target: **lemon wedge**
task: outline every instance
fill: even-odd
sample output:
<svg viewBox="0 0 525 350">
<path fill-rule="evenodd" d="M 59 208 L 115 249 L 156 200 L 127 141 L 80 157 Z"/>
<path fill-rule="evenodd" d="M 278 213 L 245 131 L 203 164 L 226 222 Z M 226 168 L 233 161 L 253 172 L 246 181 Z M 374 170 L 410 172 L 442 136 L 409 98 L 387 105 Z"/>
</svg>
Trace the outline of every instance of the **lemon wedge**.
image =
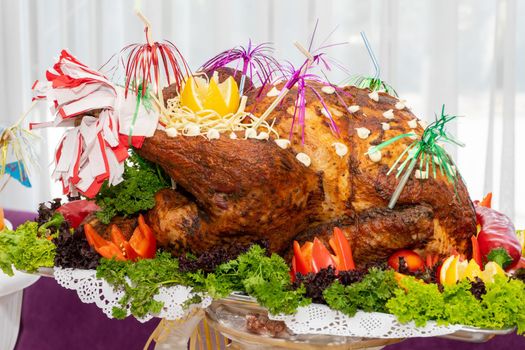
<svg viewBox="0 0 525 350">
<path fill-rule="evenodd" d="M 505 275 L 505 272 L 500 265 L 494 262 L 490 261 L 485 266 L 485 268 L 481 275 L 481 279 L 486 283 L 490 283 L 494 282 L 494 276 L 497 275 Z"/>
<path fill-rule="evenodd" d="M 217 76 L 212 77 L 209 82 L 205 79 L 200 77 L 189 77 L 187 80 L 182 90 L 180 97 L 181 104 L 195 112 L 199 112 L 203 110 L 213 110 L 222 116 L 236 112 L 239 106 L 240 98 L 238 87 L 234 79 L 231 76 L 219 84 Z"/>
<path fill-rule="evenodd" d="M 456 256 L 450 256 L 443 262 L 440 273 L 440 281 L 442 285 L 452 285 L 456 283 L 459 279 L 458 268 L 458 264 L 459 258 Z"/>
<path fill-rule="evenodd" d="M 468 278 L 469 279 L 473 281 L 474 281 L 476 277 L 480 277 L 481 279 L 482 273 L 480 266 L 479 266 L 474 259 L 471 259 L 465 269 L 460 275 L 460 279 Z"/>
</svg>

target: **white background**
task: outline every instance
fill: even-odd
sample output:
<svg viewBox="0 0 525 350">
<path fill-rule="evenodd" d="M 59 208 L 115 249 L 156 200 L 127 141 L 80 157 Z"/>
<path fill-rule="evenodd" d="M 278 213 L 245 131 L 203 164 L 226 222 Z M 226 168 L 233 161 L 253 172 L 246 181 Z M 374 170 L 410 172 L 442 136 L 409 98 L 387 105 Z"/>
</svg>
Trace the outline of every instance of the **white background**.
<svg viewBox="0 0 525 350">
<path fill-rule="evenodd" d="M 296 63 L 302 58 L 293 45 L 294 41 L 306 42 L 316 20 L 321 21 L 318 38 L 322 39 L 338 26 L 330 41 L 335 42 L 349 41 L 349 45 L 329 51 L 330 55 L 342 62 L 353 73 L 372 73 L 371 65 L 359 35 L 360 30 L 365 30 L 380 61 L 383 79 L 392 84 L 420 118 L 430 120 L 444 102 L 449 113 L 465 116 L 452 129 L 467 147 L 452 151 L 474 199 L 490 190 L 494 191 L 496 206 L 515 219 L 518 226 L 525 227 L 525 185 L 523 179 L 525 172 L 525 58 L 525 1 L 509 0 L 438 0 L 434 1 L 394 0 L 355 1 L 345 0 L 291 0 L 189 0 L 167 1 L 144 1 L 143 10 L 153 24 L 153 34 L 156 39 L 170 39 L 176 44 L 194 69 L 221 50 L 245 43 L 251 38 L 255 42 L 273 41 L 279 57 Z M 44 77 L 45 69 L 51 65 L 62 48 L 67 48 L 82 61 L 93 67 L 99 67 L 126 44 L 145 40 L 141 24 L 132 13 L 134 1 L 0 0 L 0 123 L 5 124 L 13 123 L 31 103 L 31 85 L 35 79 Z M 35 210 L 37 203 L 58 194 L 58 186 L 50 186 L 48 174 L 52 155 L 61 131 L 38 132 L 44 137 L 38 146 L 41 158 L 40 169 L 32 172 L 33 189 L 27 190 L 12 181 L 0 196 L 0 206 L 29 210 Z M 31 121 L 50 119 L 41 108 L 31 115 Z M 345 74 L 333 75 L 334 80 L 344 80 Z"/>
</svg>

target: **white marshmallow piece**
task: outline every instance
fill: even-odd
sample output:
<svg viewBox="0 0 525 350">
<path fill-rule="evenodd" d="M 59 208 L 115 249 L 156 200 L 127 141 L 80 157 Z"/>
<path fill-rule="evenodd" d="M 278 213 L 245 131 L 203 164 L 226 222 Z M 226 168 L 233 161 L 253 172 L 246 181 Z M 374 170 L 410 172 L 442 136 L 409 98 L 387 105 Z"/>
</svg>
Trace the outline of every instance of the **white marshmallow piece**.
<svg viewBox="0 0 525 350">
<path fill-rule="evenodd" d="M 206 137 L 210 140 L 214 139 L 218 139 L 220 138 L 220 134 L 217 130 L 212 128 L 211 130 L 210 128 L 206 134 Z"/>
<path fill-rule="evenodd" d="M 333 86 L 323 86 L 321 89 L 321 91 L 327 94 L 334 94 L 336 90 Z"/>
<path fill-rule="evenodd" d="M 394 116 L 393 109 L 390 109 L 386 111 L 382 114 L 384 118 L 389 119 L 389 120 L 394 119 Z"/>
<path fill-rule="evenodd" d="M 340 156 L 340 157 L 344 157 L 348 152 L 348 148 L 345 144 L 338 142 L 336 142 L 331 145 L 334 146 L 336 154 Z"/>
<path fill-rule="evenodd" d="M 390 124 L 386 122 L 382 122 L 381 125 L 382 125 L 382 129 L 385 131 L 390 130 Z"/>
<path fill-rule="evenodd" d="M 186 132 L 182 133 L 186 136 L 198 136 L 201 134 L 200 127 L 199 125 L 195 124 L 190 124 L 186 126 L 184 130 Z"/>
<path fill-rule="evenodd" d="M 368 138 L 371 132 L 370 130 L 364 127 L 358 127 L 360 128 L 356 128 L 357 134 L 359 138 L 364 139 Z"/>
<path fill-rule="evenodd" d="M 350 105 L 352 106 L 348 107 L 348 111 L 351 113 L 353 113 L 357 112 L 360 108 L 360 106 L 356 105 Z"/>
<path fill-rule="evenodd" d="M 263 131 L 264 132 L 260 132 L 257 136 L 256 139 L 261 140 L 267 140 L 269 139 L 269 135 L 268 133 Z"/>
<path fill-rule="evenodd" d="M 368 151 L 368 153 L 367 153 L 369 157 L 372 162 L 378 162 L 381 160 L 382 156 L 381 151 L 379 150 L 374 151 L 376 152 L 371 152 L 371 151 L 374 147 L 375 146 L 371 146 Z"/>
<path fill-rule="evenodd" d="M 274 141 L 280 148 L 285 149 L 290 145 L 290 141 L 287 139 L 275 139 Z"/>
<path fill-rule="evenodd" d="M 400 100 L 396 102 L 395 107 L 395 108 L 399 110 L 403 110 L 406 106 L 405 102 L 407 101 L 404 100 Z"/>
<path fill-rule="evenodd" d="M 170 127 L 171 128 L 167 128 L 165 131 L 168 137 L 173 137 L 171 138 L 177 137 L 179 133 L 178 132 L 176 128 Z"/>
<path fill-rule="evenodd" d="M 372 92 L 368 94 L 369 98 L 377 102 L 379 101 L 379 96 L 377 91 L 372 91 Z"/>
<path fill-rule="evenodd" d="M 238 138 L 236 133 L 232 131 L 229 136 L 230 139 L 236 139 Z"/>
<path fill-rule="evenodd" d="M 280 92 L 274 85 L 271 90 L 270 89 L 266 95 L 268 97 L 275 97 L 279 95 L 280 93 Z"/>
<path fill-rule="evenodd" d="M 311 164 L 311 158 L 307 155 L 306 154 L 301 152 L 296 155 L 296 159 L 300 162 L 307 167 L 309 167 Z"/>
<path fill-rule="evenodd" d="M 257 138 L 257 131 L 253 128 L 247 128 L 245 131 L 245 138 L 249 139 L 250 138 Z"/>
<path fill-rule="evenodd" d="M 412 119 L 414 120 L 411 120 L 407 122 L 409 127 L 412 129 L 415 129 L 417 126 L 417 119 Z"/>
</svg>

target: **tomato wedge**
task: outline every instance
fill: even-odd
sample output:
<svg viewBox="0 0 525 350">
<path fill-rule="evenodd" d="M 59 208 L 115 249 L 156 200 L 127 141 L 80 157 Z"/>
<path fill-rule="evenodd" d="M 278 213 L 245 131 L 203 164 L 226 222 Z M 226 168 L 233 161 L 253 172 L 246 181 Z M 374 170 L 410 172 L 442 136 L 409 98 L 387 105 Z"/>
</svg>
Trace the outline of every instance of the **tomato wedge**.
<svg viewBox="0 0 525 350">
<path fill-rule="evenodd" d="M 337 269 L 340 271 L 355 270 L 355 265 L 352 254 L 351 248 L 349 242 L 346 238 L 342 230 L 335 226 L 333 235 L 329 241 L 330 246 L 335 253 L 337 260 Z"/>
</svg>

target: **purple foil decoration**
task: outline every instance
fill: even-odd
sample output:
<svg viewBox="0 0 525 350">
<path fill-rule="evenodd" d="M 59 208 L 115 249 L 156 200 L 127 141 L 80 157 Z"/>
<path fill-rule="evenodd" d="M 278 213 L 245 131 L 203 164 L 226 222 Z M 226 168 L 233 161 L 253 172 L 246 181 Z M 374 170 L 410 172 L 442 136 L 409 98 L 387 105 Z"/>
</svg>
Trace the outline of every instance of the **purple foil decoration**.
<svg viewBox="0 0 525 350">
<path fill-rule="evenodd" d="M 294 130 L 296 123 L 300 125 L 301 129 L 301 139 L 303 144 L 305 140 L 305 127 L 306 105 L 306 93 L 307 89 L 313 92 L 322 105 L 327 117 L 330 121 L 330 127 L 332 131 L 339 136 L 339 130 L 335 121 L 322 95 L 316 88 L 319 84 L 331 87 L 335 89 L 335 93 L 342 105 L 347 108 L 346 104 L 340 95 L 350 95 L 342 89 L 328 82 L 326 78 L 324 80 L 320 75 L 310 72 L 316 68 L 323 67 L 329 71 L 331 67 L 324 53 L 313 55 L 313 60 L 306 59 L 304 63 L 299 68 L 295 68 L 291 63 L 285 70 L 285 76 L 288 79 L 283 89 L 290 90 L 297 84 L 297 88 L 293 118 L 290 131 L 289 138 L 292 139 Z"/>
<path fill-rule="evenodd" d="M 263 86 L 270 81 L 274 72 L 281 69 L 277 60 L 272 56 L 273 50 L 270 43 L 264 43 L 254 46 L 250 40 L 247 47 L 239 46 L 222 52 L 204 63 L 200 69 L 202 71 L 212 71 L 229 65 L 233 62 L 236 62 L 235 70 L 237 71 L 240 65 L 242 65 L 242 74 L 239 91 L 242 96 L 244 90 L 245 80 L 247 75 L 253 82 L 256 80 Z"/>
</svg>

